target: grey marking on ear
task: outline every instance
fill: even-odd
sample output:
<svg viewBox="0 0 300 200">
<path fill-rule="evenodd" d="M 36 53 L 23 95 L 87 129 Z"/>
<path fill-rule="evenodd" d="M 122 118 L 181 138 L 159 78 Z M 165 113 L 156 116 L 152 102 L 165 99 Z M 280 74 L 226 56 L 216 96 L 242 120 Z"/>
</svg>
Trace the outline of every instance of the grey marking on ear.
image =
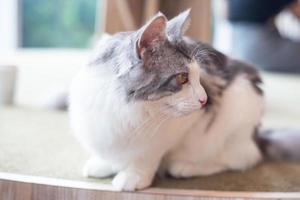
<svg viewBox="0 0 300 200">
<path fill-rule="evenodd" d="M 167 36 L 168 34 L 170 41 L 175 40 L 181 38 L 185 33 L 189 27 L 191 19 L 190 14 L 191 16 L 191 9 L 187 9 L 187 10 L 183 12 L 169 21 L 168 20 L 167 27 Z"/>
</svg>

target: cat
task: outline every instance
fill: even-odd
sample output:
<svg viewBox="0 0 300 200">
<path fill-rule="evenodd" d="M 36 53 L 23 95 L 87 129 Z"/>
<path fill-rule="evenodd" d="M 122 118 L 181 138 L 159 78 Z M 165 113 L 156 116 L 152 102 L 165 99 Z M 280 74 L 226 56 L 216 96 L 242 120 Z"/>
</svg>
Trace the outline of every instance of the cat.
<svg viewBox="0 0 300 200">
<path fill-rule="evenodd" d="M 168 21 L 166 17 L 160 12 L 141 28 L 136 31 L 118 33 L 100 40 L 95 57 L 90 64 L 83 68 L 73 80 L 70 90 L 69 99 L 69 112 L 71 128 L 78 139 L 91 156 L 84 167 L 83 172 L 85 176 L 101 178 L 115 175 L 112 184 L 116 190 L 125 191 L 132 191 L 145 188 L 150 186 L 156 173 L 161 170 L 174 177 L 183 178 L 205 175 L 209 175 L 229 170 L 244 170 L 253 166 L 262 160 L 264 156 L 260 146 L 264 146 L 264 152 L 268 151 L 266 146 L 260 140 L 259 128 L 264 109 L 264 103 L 263 92 L 260 87 L 261 79 L 256 69 L 249 65 L 228 57 L 209 46 L 184 35 L 190 24 L 190 10 L 186 10 L 174 18 Z"/>
</svg>

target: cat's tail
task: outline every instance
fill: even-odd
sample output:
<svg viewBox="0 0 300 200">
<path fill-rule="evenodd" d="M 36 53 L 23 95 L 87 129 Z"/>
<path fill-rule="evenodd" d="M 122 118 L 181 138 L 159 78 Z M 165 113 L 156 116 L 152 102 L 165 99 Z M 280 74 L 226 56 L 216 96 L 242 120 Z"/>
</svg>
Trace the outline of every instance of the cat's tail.
<svg viewBox="0 0 300 200">
<path fill-rule="evenodd" d="M 276 130 L 261 130 L 256 132 L 255 139 L 265 158 L 271 160 L 281 160 L 296 161 L 300 161 L 300 130 L 292 129 L 280 129 Z"/>
<path fill-rule="evenodd" d="M 65 89 L 56 89 L 52 91 L 44 98 L 43 98 L 41 103 L 43 108 L 51 110 L 59 110 L 64 111 L 68 109 L 68 103 L 69 105 L 68 98 L 68 91 Z"/>
</svg>

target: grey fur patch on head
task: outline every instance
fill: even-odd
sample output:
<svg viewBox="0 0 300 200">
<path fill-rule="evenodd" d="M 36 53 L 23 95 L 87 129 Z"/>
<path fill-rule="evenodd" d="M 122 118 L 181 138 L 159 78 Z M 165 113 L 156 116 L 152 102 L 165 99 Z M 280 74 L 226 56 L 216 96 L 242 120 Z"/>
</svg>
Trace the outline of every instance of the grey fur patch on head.
<svg viewBox="0 0 300 200">
<path fill-rule="evenodd" d="M 176 74 L 183 73 L 188 73 L 188 68 L 187 66 L 190 60 L 188 59 L 177 50 L 176 47 L 171 44 L 167 41 L 166 41 L 154 50 L 156 51 L 146 50 L 143 54 L 142 60 L 139 66 L 134 67 L 127 73 L 120 77 L 121 81 L 126 83 L 125 87 L 127 88 L 129 98 L 148 100 L 155 100 L 164 96 L 170 95 L 176 92 L 181 90 L 181 86 L 179 85 L 172 84 L 172 79 L 174 79 Z"/>
<path fill-rule="evenodd" d="M 182 86 L 174 84 L 175 75 L 182 73 L 188 73 L 188 70 L 187 66 L 189 61 L 174 45 L 169 42 L 166 36 L 166 19 L 164 15 L 159 13 L 151 19 L 148 23 L 139 30 L 137 32 L 136 36 L 137 54 L 140 59 L 136 66 L 131 68 L 129 72 L 119 77 L 119 79 L 123 82 L 127 92 L 128 99 L 155 100 L 165 96 L 170 95 L 181 90 Z"/>
<path fill-rule="evenodd" d="M 114 35 L 103 43 L 103 49 L 92 65 L 101 65 L 109 67 L 113 73 L 117 74 L 118 80 L 122 83 L 119 89 L 124 89 L 128 100 L 155 100 L 165 96 L 170 95 L 181 90 L 182 86 L 178 85 L 174 81 L 175 76 L 180 73 L 188 73 L 188 64 L 191 60 L 179 50 L 176 45 L 173 44 L 168 40 L 166 31 L 167 21 L 166 17 L 162 14 L 158 13 L 145 25 L 140 29 L 135 32 L 119 33 Z"/>
</svg>

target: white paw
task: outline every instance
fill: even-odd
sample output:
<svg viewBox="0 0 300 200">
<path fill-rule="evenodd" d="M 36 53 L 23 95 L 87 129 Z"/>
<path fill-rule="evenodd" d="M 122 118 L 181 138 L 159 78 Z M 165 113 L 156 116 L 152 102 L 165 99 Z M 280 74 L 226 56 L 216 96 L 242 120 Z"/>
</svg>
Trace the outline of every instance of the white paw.
<svg viewBox="0 0 300 200">
<path fill-rule="evenodd" d="M 108 177 L 114 174 L 114 172 L 111 166 L 106 163 L 102 162 L 98 159 L 94 158 L 90 158 L 92 159 L 88 160 L 83 169 L 83 174 L 85 177 L 89 177 L 102 178 Z"/>
<path fill-rule="evenodd" d="M 138 189 L 142 189 L 147 187 L 150 186 L 150 185 L 152 181 L 152 177 L 146 176 L 144 176 L 132 170 L 126 170 L 118 173 L 115 177 L 112 182 L 112 184 L 116 190 L 121 191 L 134 191 Z"/>
<path fill-rule="evenodd" d="M 190 162 L 181 161 L 171 162 L 168 168 L 168 173 L 174 177 L 179 178 L 186 178 L 191 177 L 197 175 L 198 172 L 200 167 L 195 163 L 191 162 Z"/>
</svg>

